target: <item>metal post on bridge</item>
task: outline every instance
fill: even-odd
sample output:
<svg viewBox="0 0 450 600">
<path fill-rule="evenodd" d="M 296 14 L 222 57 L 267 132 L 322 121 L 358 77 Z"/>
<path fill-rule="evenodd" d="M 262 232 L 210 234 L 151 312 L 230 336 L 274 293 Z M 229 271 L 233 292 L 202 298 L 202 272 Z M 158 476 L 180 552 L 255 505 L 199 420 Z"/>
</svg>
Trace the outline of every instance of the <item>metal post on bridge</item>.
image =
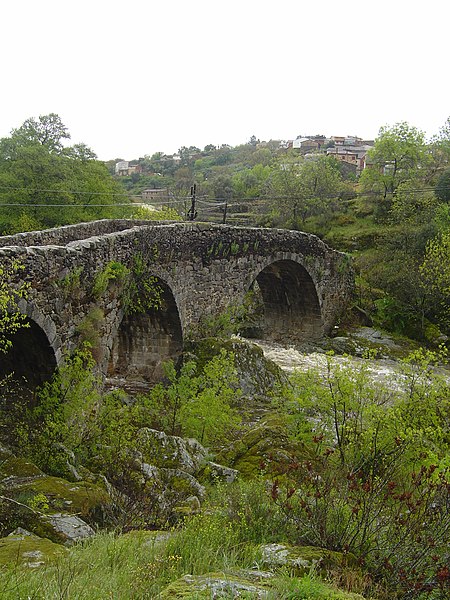
<svg viewBox="0 0 450 600">
<path fill-rule="evenodd" d="M 190 221 L 194 221 L 197 216 L 197 213 L 195 209 L 196 199 L 196 184 L 192 185 L 190 190 L 191 200 L 191 206 L 187 214 L 187 219 Z"/>
</svg>

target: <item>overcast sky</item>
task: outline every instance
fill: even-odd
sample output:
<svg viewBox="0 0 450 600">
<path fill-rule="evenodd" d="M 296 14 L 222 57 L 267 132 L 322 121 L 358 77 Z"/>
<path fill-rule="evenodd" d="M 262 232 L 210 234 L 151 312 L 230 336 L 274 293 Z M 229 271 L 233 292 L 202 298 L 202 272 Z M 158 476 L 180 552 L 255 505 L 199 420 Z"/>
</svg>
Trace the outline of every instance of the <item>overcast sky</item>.
<svg viewBox="0 0 450 600">
<path fill-rule="evenodd" d="M 72 134 L 72 143 L 85 142 L 104 160 L 121 157 L 128 160 L 159 151 L 175 153 L 180 147 L 246 143 L 253 134 L 260 139 L 294 139 L 298 134 L 353 135 L 374 139 L 380 126 L 404 120 L 432 135 L 436 133 L 450 115 L 449 41 L 450 7 L 449 0 L 377 0 L 372 2 L 325 0 L 131 0 L 25 0 L 3 2 L 0 22 L 1 82 L 0 138 L 8 135 L 28 117 L 56 112 Z"/>
</svg>

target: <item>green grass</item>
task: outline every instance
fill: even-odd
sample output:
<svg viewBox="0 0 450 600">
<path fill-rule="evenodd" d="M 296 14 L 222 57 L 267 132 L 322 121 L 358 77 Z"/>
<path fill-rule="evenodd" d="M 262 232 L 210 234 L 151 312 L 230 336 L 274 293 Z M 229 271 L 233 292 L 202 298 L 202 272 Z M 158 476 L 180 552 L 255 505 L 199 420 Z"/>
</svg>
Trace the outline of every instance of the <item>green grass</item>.
<svg viewBox="0 0 450 600">
<path fill-rule="evenodd" d="M 0 585 L 2 600 L 60 600 L 64 599 L 89 600 L 131 600 L 156 598 L 170 583 L 179 580 L 184 574 L 203 575 L 209 573 L 226 573 L 255 566 L 256 551 L 254 547 L 240 543 L 237 535 L 229 529 L 224 531 L 214 519 L 204 518 L 194 522 L 185 530 L 166 535 L 153 532 L 132 532 L 124 535 L 101 534 L 89 541 L 71 548 L 66 559 L 61 559 L 53 565 L 36 569 L 24 568 L 16 565 L 0 570 Z M 342 600 L 360 597 L 338 591 L 321 581 L 312 573 L 302 578 L 293 578 L 287 573 L 277 573 L 267 586 L 269 599 Z M 211 597 L 194 592 L 186 596 L 173 595 L 173 597 L 202 598 Z"/>
<path fill-rule="evenodd" d="M 25 568 L 17 561 L 0 569 L 0 585 L 2 600 L 51 600 L 55 599 L 98 600 L 110 599 L 125 600 L 155 598 L 170 584 L 178 581 L 185 574 L 196 576 L 228 573 L 230 578 L 239 577 L 240 572 L 254 568 L 261 564 L 260 544 L 274 541 L 287 534 L 277 517 L 269 508 L 270 503 L 262 483 L 253 481 L 229 486 L 217 486 L 211 493 L 211 501 L 202 513 L 191 517 L 178 529 L 167 532 L 134 531 L 122 535 L 114 533 L 102 533 L 69 549 L 66 555 L 47 565 L 35 569 Z M 308 598 L 315 599 L 326 598 L 339 600 L 352 597 L 339 595 L 312 574 L 302 578 L 293 578 L 291 572 L 277 572 L 267 585 L 270 598 Z M 187 596 L 185 586 L 181 583 L 172 587 L 185 591 L 172 597 L 209 598 L 194 591 Z"/>
</svg>

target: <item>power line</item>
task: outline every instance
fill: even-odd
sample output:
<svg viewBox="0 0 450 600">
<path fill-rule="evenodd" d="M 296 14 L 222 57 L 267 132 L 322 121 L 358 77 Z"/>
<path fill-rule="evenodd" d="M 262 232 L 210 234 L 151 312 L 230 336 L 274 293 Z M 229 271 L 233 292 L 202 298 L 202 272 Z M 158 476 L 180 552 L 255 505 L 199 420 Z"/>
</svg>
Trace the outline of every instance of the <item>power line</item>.
<svg viewBox="0 0 450 600">
<path fill-rule="evenodd" d="M 141 202 L 107 203 L 85 203 L 81 204 L 73 203 L 52 203 L 0 202 L 0 207 L 21 207 L 36 208 L 45 207 L 49 208 L 58 207 L 64 208 L 117 207 L 125 207 L 136 208 L 147 205 L 164 206 L 182 202 L 187 202 L 191 200 L 191 196 L 163 196 L 154 200 L 154 202 L 143 202 L 141 196 L 127 196 L 131 199 L 141 200 Z M 196 202 L 212 208 L 220 208 L 226 205 L 229 209 L 244 203 L 250 203 L 254 206 L 263 206 L 269 202 L 282 201 L 312 200 L 316 198 L 319 200 L 338 199 L 346 200 L 340 192 L 321 196 L 279 195 L 271 196 L 267 195 L 251 197 L 235 197 L 231 199 L 218 197 L 210 199 L 206 197 L 196 198 Z M 84 194 L 102 196 L 125 196 L 126 194 L 110 192 L 93 192 L 41 189 L 30 190 L 26 188 L 0 186 L 0 190 L 17 191 L 26 191 L 30 193 L 43 193 L 76 194 L 80 195 Z M 356 192 L 348 200 L 354 199 L 359 197 L 372 196 L 396 195 L 399 190 L 375 191 Z M 434 191 L 436 187 L 409 188 L 403 193 L 423 194 Z M 440 188 L 440 190 L 450 190 L 450 186 Z"/>
</svg>

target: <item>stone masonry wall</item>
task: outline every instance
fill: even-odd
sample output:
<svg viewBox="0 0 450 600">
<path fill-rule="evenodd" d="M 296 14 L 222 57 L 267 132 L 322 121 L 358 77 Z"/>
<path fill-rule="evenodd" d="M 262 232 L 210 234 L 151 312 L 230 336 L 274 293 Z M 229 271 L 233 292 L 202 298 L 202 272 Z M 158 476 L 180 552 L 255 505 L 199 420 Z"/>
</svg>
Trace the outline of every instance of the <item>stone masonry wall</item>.
<svg viewBox="0 0 450 600">
<path fill-rule="evenodd" d="M 314 283 L 321 314 L 322 333 L 328 334 L 348 303 L 353 285 L 352 271 L 347 256 L 330 249 L 318 238 L 309 234 L 285 230 L 248 228 L 192 223 L 178 223 L 159 225 L 129 221 L 102 221 L 0 239 L 0 261 L 5 262 L 16 259 L 26 267 L 16 277 L 30 283 L 29 300 L 21 302 L 21 309 L 44 330 L 59 362 L 64 350 L 71 350 L 79 338 L 79 332 L 90 318 L 98 331 L 99 341 L 98 360 L 105 371 L 123 316 L 120 285 L 113 285 L 99 298 L 93 298 L 92 288 L 95 277 L 111 261 L 117 261 L 132 269 L 134 257 L 140 255 L 149 273 L 161 278 L 171 290 L 178 310 L 183 336 L 195 336 L 196 329 L 204 316 L 218 314 L 231 304 L 239 304 L 252 284 L 262 271 L 277 261 L 290 261 L 301 266 Z M 77 285 L 70 287 L 67 283 L 77 271 L 80 277 Z"/>
</svg>

